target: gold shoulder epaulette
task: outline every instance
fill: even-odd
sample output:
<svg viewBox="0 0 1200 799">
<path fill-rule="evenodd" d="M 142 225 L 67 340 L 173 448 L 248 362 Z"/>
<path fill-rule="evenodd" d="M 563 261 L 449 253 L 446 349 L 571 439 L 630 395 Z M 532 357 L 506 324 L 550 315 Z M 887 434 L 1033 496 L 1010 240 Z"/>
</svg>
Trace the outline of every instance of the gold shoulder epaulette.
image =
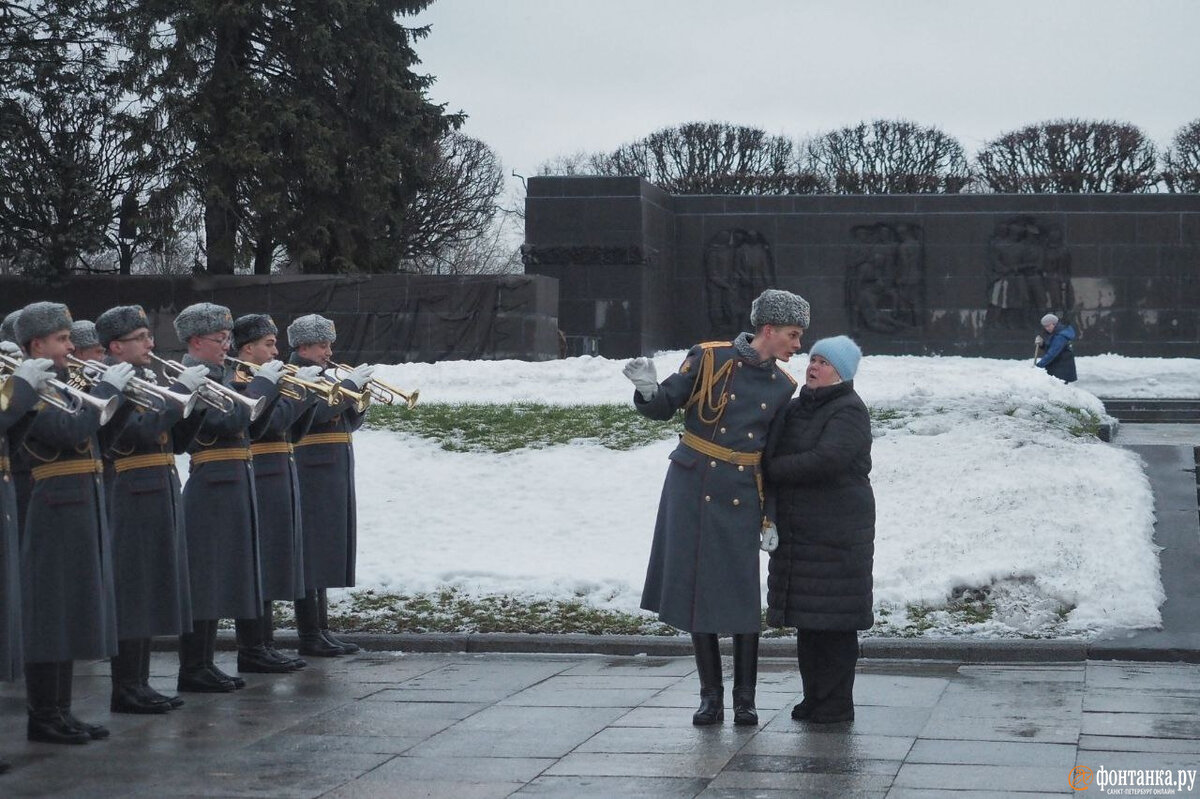
<svg viewBox="0 0 1200 799">
<path fill-rule="evenodd" d="M 798 382 L 796 378 L 789 372 L 777 363 L 776 367 L 786 378 L 792 382 L 793 386 L 797 386 Z"/>
<path fill-rule="evenodd" d="M 711 341 L 707 342 L 703 342 L 697 345 L 702 348 L 711 348 L 732 346 L 734 342 L 728 341 Z"/>
</svg>

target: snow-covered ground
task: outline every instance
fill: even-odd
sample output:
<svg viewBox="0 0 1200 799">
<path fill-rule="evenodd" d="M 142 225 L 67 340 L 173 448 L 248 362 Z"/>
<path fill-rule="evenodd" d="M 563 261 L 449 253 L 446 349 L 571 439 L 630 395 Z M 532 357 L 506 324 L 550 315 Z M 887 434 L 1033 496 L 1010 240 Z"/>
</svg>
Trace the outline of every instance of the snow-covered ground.
<svg viewBox="0 0 1200 799">
<path fill-rule="evenodd" d="M 1070 388 L 1026 362 L 952 357 L 865 357 L 855 382 L 866 403 L 891 417 L 877 424 L 872 477 L 878 508 L 875 578 L 876 603 L 896 620 L 908 605 L 942 605 L 958 590 L 988 588 L 996 611 L 991 620 L 968 628 L 978 635 L 1085 635 L 1112 628 L 1156 626 L 1163 595 L 1153 540 L 1153 497 L 1138 456 L 1093 438 L 1072 436 L 1052 421 L 1070 418 L 1066 407 L 1104 413 L 1098 396 L 1196 396 L 1200 391 L 1200 360 L 1138 359 L 1107 355 L 1077 359 L 1081 381 Z M 670 440 L 619 453 L 587 441 L 502 454 L 446 452 L 435 442 L 385 431 L 363 430 L 355 436 L 359 520 L 358 587 L 407 592 L 454 586 L 470 593 L 510 593 L 543 598 L 582 598 L 600 607 L 636 612 Z M 505 403 L 521 401 L 567 404 L 629 403 L 632 391 L 616 359 L 574 358 L 553 362 L 465 361 L 380 367 L 376 376 L 404 389 L 420 388 L 422 403 Z M 679 366 L 682 351 L 655 356 L 660 378 Z M 801 380 L 807 358 L 801 354 L 788 367 Z M 943 615 L 937 630 L 969 629 Z"/>
</svg>

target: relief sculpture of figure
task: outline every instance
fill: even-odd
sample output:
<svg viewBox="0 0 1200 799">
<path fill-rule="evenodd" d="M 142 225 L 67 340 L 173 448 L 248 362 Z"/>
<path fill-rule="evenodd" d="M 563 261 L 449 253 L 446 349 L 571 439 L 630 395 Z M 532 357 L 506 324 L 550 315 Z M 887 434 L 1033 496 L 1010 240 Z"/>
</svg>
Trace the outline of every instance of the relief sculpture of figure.
<svg viewBox="0 0 1200 799">
<path fill-rule="evenodd" d="M 1062 231 L 1057 226 L 1042 224 L 1031 218 L 1019 218 L 998 224 L 989 242 L 988 267 L 988 319 L 995 324 L 1007 327 L 1018 327 L 1037 320 L 1044 312 L 1055 310 L 1067 311 L 1074 302 L 1070 286 L 1071 254 L 1064 244 Z"/>
<path fill-rule="evenodd" d="M 708 241 L 704 258 L 706 303 L 710 335 L 735 335 L 748 325 L 748 317 L 744 309 L 749 307 L 753 299 L 775 283 L 773 260 L 769 244 L 760 232 L 741 229 L 722 230 Z"/>
<path fill-rule="evenodd" d="M 876 224 L 853 227 L 850 234 L 858 244 L 852 251 L 846 274 L 845 293 L 848 311 L 854 329 L 864 328 L 881 333 L 893 333 L 920 324 L 922 302 L 921 297 L 924 282 L 922 228 L 914 224 Z"/>
</svg>

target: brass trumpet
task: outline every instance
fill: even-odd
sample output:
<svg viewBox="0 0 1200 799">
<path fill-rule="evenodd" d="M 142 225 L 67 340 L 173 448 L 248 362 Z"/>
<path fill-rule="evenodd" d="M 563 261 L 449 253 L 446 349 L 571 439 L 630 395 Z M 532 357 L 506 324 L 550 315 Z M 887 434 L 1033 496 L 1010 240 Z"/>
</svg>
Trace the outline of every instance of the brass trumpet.
<svg viewBox="0 0 1200 799">
<path fill-rule="evenodd" d="M 296 374 L 297 370 L 295 366 L 284 364 L 284 373 L 280 380 L 280 393 L 285 396 L 298 401 L 302 401 L 306 398 L 306 394 L 310 392 L 323 399 L 330 404 L 337 404 L 331 398 L 331 394 L 336 387 L 332 384 L 324 382 L 319 383 L 309 381 L 299 378 Z M 251 378 L 259 370 L 260 365 L 230 356 L 225 356 L 225 361 L 233 365 L 238 374 Z"/>
<path fill-rule="evenodd" d="M 150 381 L 134 376 L 123 391 L 126 398 L 142 411 L 160 412 L 170 407 L 178 409 L 184 418 L 188 417 L 194 409 L 199 398 L 195 393 L 187 394 L 177 393 Z M 79 378 L 91 385 L 101 381 L 108 368 L 107 364 L 97 361 L 85 361 L 70 354 L 67 361 L 76 368 Z"/>
<path fill-rule="evenodd" d="M 251 398 L 210 378 L 206 378 L 204 382 L 196 392 L 200 401 L 223 413 L 229 413 L 239 404 L 248 410 L 251 423 L 255 421 L 267 407 L 269 401 L 267 397 Z M 152 353 L 150 357 L 162 366 L 168 376 L 175 376 L 188 367 L 177 361 L 164 359 Z"/>
<path fill-rule="evenodd" d="M 77 414 L 89 407 L 98 412 L 101 426 L 107 424 L 115 413 L 119 403 L 119 398 L 115 396 L 103 399 L 92 396 L 86 392 L 52 377 L 47 384 L 58 391 L 41 390 L 38 395 L 42 401 L 72 415 Z M 20 365 L 21 360 L 0 353 L 0 365 L 10 372 Z M 66 398 L 59 392 L 66 393 Z"/>
<path fill-rule="evenodd" d="M 408 392 L 398 389 L 373 377 L 364 386 L 364 393 L 368 393 L 372 401 L 386 405 L 394 405 L 397 398 L 402 399 L 410 411 L 417 404 L 419 396 L 419 389 Z M 354 367 L 330 361 L 329 366 L 335 371 L 335 375 L 339 372 L 351 372 Z"/>
</svg>

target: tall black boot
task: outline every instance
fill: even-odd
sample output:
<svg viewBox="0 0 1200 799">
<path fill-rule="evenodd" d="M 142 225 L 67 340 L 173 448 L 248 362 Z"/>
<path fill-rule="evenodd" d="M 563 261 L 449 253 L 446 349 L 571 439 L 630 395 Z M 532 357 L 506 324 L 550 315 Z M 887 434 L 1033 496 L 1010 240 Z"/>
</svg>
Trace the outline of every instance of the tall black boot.
<svg viewBox="0 0 1200 799">
<path fill-rule="evenodd" d="M 359 652 L 361 648 L 356 644 L 334 637 L 329 630 L 327 594 L 326 589 L 318 589 L 318 606 L 320 635 L 332 646 L 340 648 L 343 654 L 351 654 Z"/>
<path fill-rule="evenodd" d="M 139 686 L 141 694 L 149 701 L 166 704 L 173 709 L 183 706 L 184 700 L 177 696 L 170 696 L 164 695 L 155 690 L 150 684 L 151 639 L 143 639 L 139 660 Z"/>
<path fill-rule="evenodd" d="M 308 590 L 303 598 L 296 599 L 294 605 L 299 643 L 298 650 L 300 655 L 322 657 L 335 657 L 344 654 L 341 647 L 330 644 L 321 634 L 318 594 L 317 590 Z"/>
<path fill-rule="evenodd" d="M 701 689 L 700 693 L 701 701 L 700 706 L 693 716 L 692 723 L 698 726 L 712 725 L 724 720 L 724 700 L 721 658 L 717 634 L 703 634 L 693 633 L 692 638 Z"/>
<path fill-rule="evenodd" d="M 307 662 L 300 658 L 286 655 L 275 647 L 274 630 L 273 603 L 269 600 L 265 600 L 263 608 L 262 623 L 262 635 L 264 646 L 273 658 L 287 664 L 292 672 L 307 667 Z"/>
<path fill-rule="evenodd" d="M 215 693 L 230 692 L 236 689 L 231 680 L 219 678 L 208 670 L 206 662 L 208 626 L 207 620 L 193 620 L 193 631 L 180 634 L 180 648 L 179 652 L 180 666 L 177 688 L 180 692 Z"/>
<path fill-rule="evenodd" d="M 110 660 L 112 687 L 110 706 L 111 712 L 118 713 L 145 714 L 163 714 L 170 710 L 169 705 L 150 701 L 140 690 L 141 654 L 143 639 L 125 639 L 118 641 L 118 652 Z"/>
<path fill-rule="evenodd" d="M 217 619 L 205 620 L 205 637 L 204 641 L 205 649 L 205 668 L 218 679 L 226 680 L 232 683 L 235 689 L 245 688 L 245 680 L 240 677 L 226 673 L 215 665 L 215 647 L 219 623 Z"/>
<path fill-rule="evenodd" d="M 53 662 L 26 663 L 24 668 L 26 684 L 28 720 L 27 727 L 27 737 L 29 741 L 64 744 L 87 744 L 91 739 L 86 732 L 71 725 L 63 718 L 58 702 L 58 664 Z"/>
<path fill-rule="evenodd" d="M 287 673 L 294 670 L 287 662 L 273 656 L 264 643 L 263 621 L 260 617 L 253 619 L 237 619 L 235 623 L 237 646 L 237 668 L 239 672 L 258 673 Z"/>
<path fill-rule="evenodd" d="M 804 630 L 797 630 L 797 662 L 802 684 L 803 697 L 801 702 L 794 706 L 791 712 L 791 717 L 796 720 L 807 720 L 811 715 L 816 703 L 816 689 L 813 675 L 812 648 L 808 645 Z"/>
<path fill-rule="evenodd" d="M 759 720 L 755 704 L 759 634 L 734 634 L 733 639 L 734 671 L 734 685 L 732 693 L 734 710 L 734 724 L 739 725 L 757 725 Z"/>
<path fill-rule="evenodd" d="M 73 661 L 65 661 L 57 663 L 58 694 L 57 699 L 62 717 L 67 724 L 81 730 L 93 740 L 99 740 L 109 737 L 110 731 L 102 725 L 86 723 L 75 717 L 71 710 L 73 683 Z"/>
</svg>

